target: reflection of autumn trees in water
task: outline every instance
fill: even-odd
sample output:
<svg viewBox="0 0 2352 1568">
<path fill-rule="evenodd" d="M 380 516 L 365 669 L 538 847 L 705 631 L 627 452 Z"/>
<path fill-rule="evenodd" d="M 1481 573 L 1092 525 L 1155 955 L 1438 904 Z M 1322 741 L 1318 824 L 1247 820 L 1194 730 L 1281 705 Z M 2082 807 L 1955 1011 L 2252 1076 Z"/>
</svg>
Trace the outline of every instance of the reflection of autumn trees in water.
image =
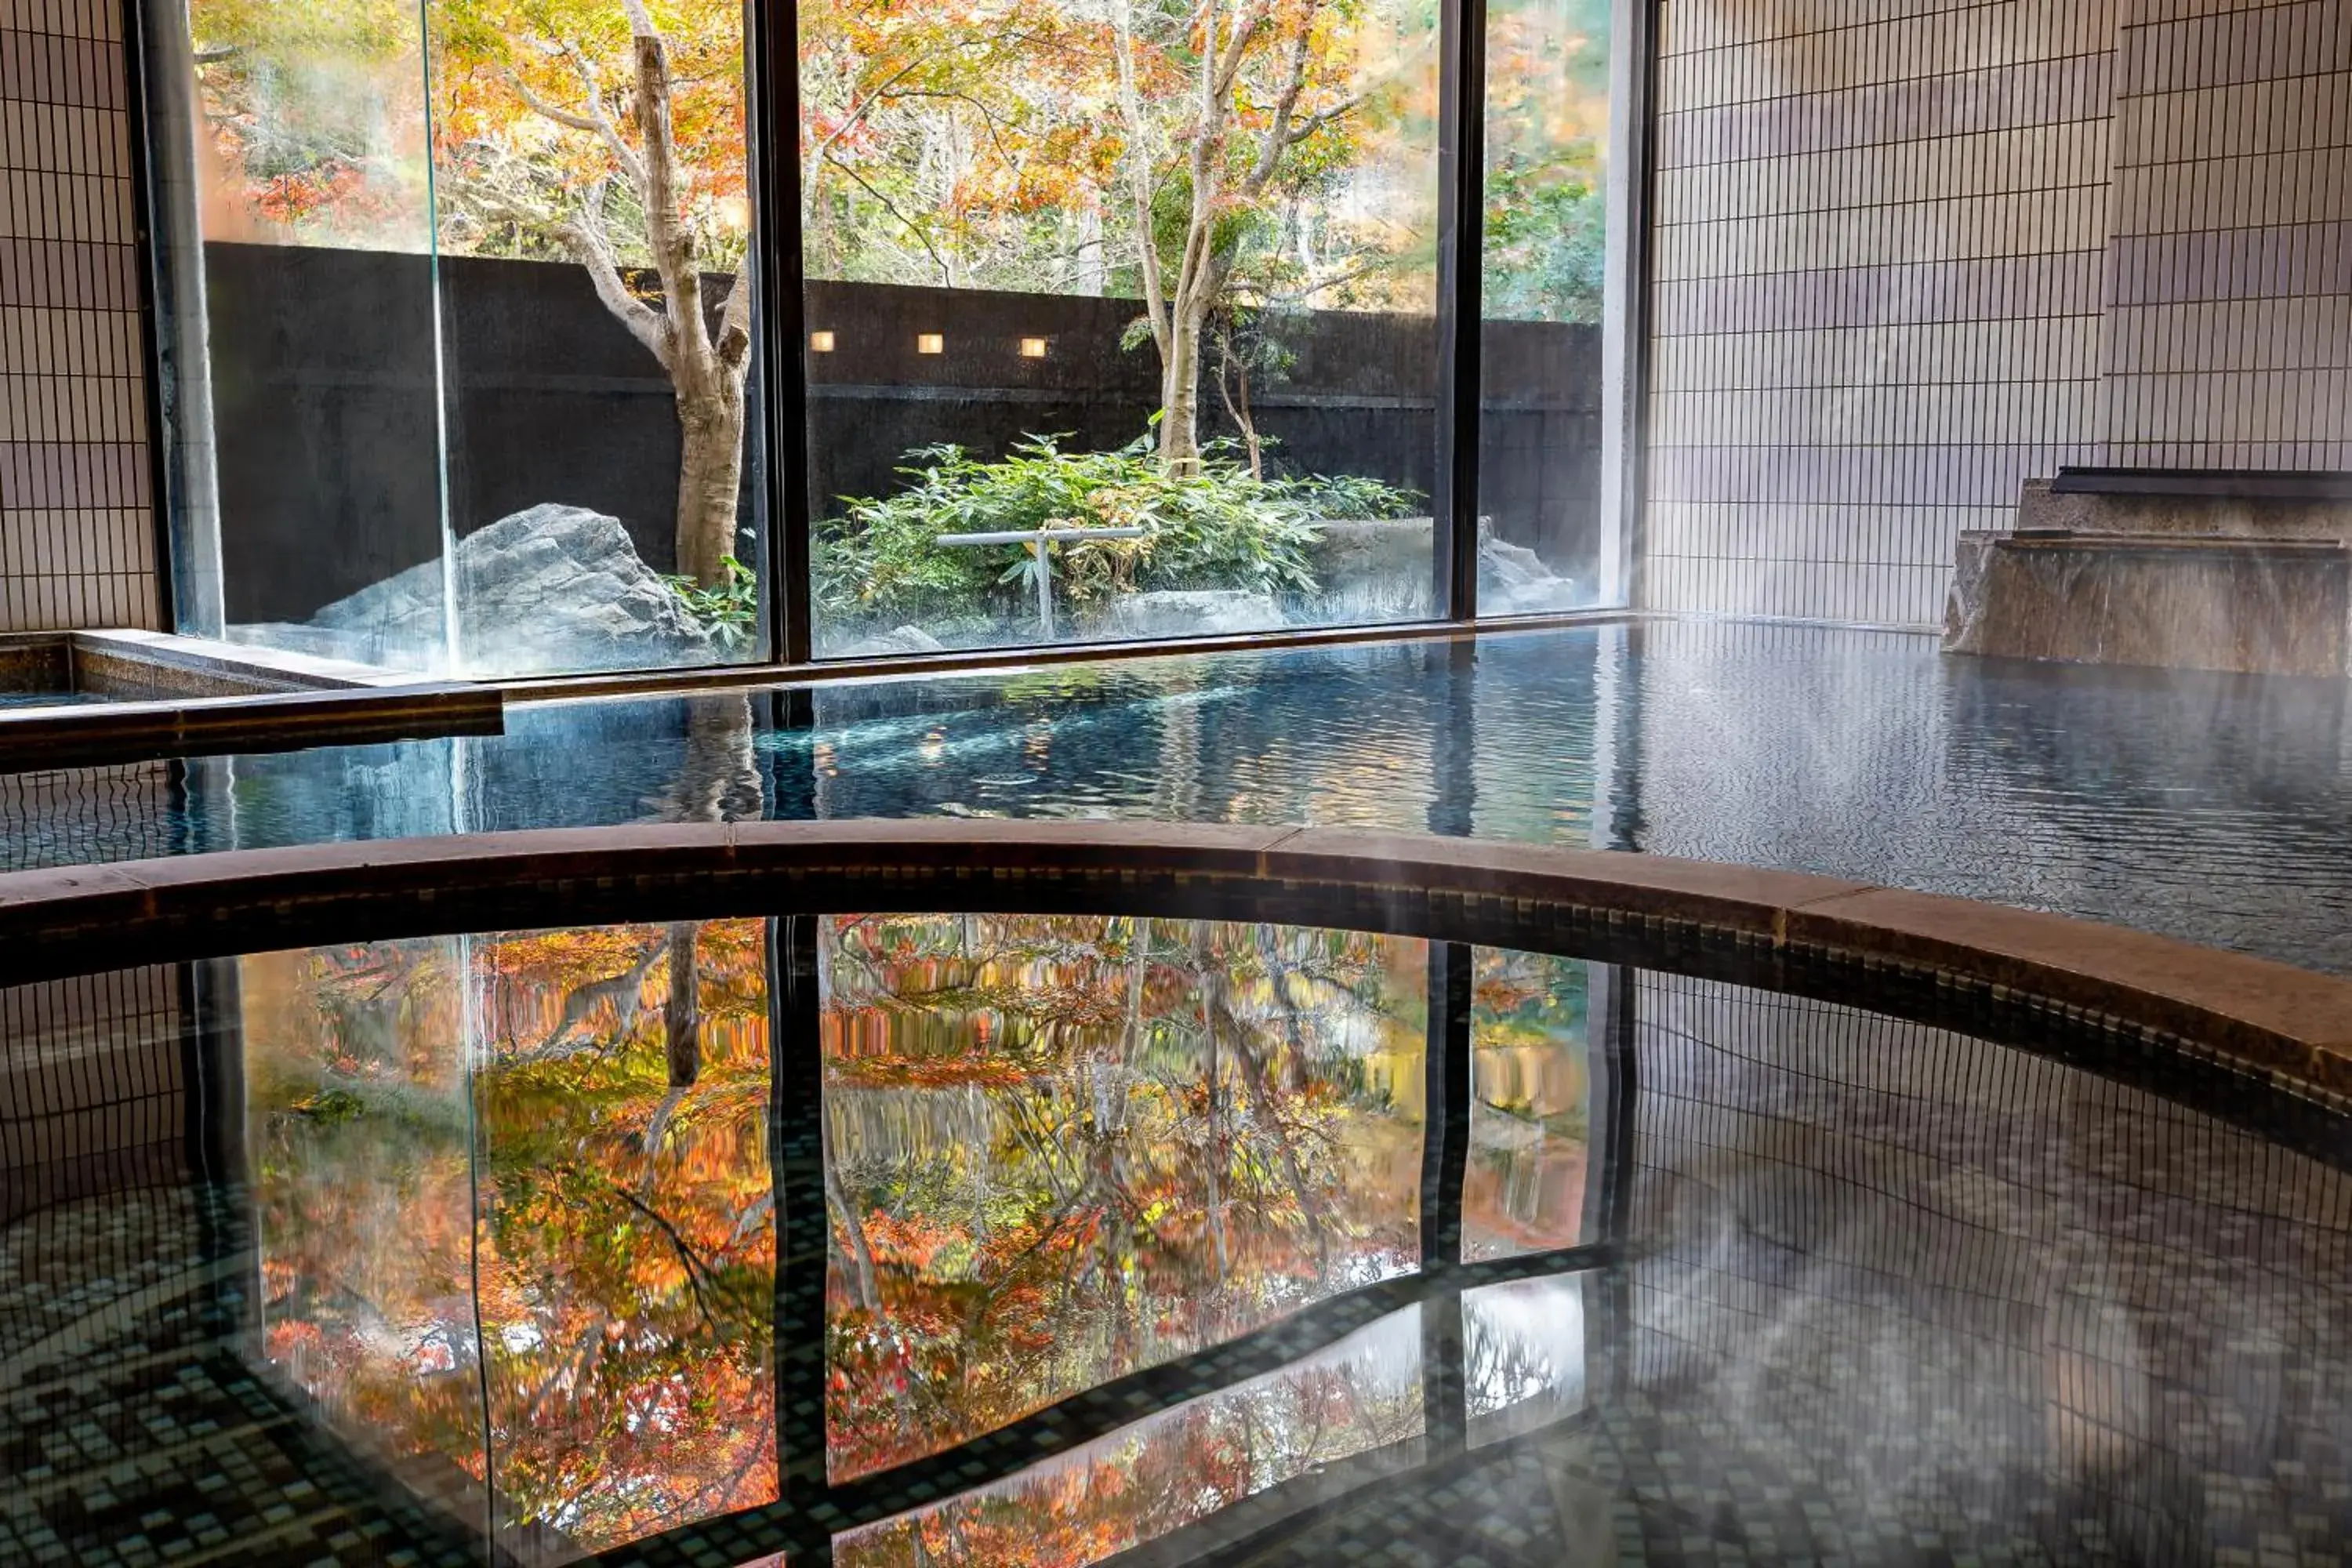
<svg viewBox="0 0 2352 1568">
<path fill-rule="evenodd" d="M 1392 1314 L 1292 1367 L 1186 1404 L 976 1492 L 843 1536 L 836 1543 L 834 1560 L 844 1568 L 890 1568 L 933 1563 L 1077 1568 L 1200 1521 L 1322 1465 L 1421 1435 L 1423 1416 L 1418 1312 Z"/>
<path fill-rule="evenodd" d="M 825 938 L 828 1191 L 835 1242 L 829 1274 L 829 1461 L 835 1477 L 854 1476 L 946 1447 L 1083 1388 L 1261 1325 L 1307 1301 L 1411 1268 L 1416 1260 L 1425 964 L 1421 943 L 1357 933 L 1154 921 L 947 916 L 843 919 Z"/>
<path fill-rule="evenodd" d="M 478 1087 L 484 1152 L 482 1318 L 488 1350 L 496 1483 L 502 1495 L 583 1543 L 603 1544 L 775 1496 L 772 1380 L 773 1206 L 766 1140 L 769 1075 L 764 927 L 755 920 L 658 931 L 629 928 L 502 939 L 486 948 L 485 1062 Z M 547 984 L 550 968 L 585 960 L 583 975 L 644 965 L 646 952 L 660 952 L 662 1015 L 643 1008 L 610 1035 L 578 1037 L 568 1049 L 544 1030 L 561 990 Z M 699 983 L 690 984 L 693 1056 L 681 1055 L 680 952 L 699 958 Z"/>
<path fill-rule="evenodd" d="M 351 1426 L 402 1456 L 440 1456 L 482 1479 L 486 1406 L 490 1470 L 503 1520 L 550 1526 L 577 1546 L 602 1546 L 775 1496 L 772 1344 L 773 1210 L 765 1134 L 769 1079 L 764 932 L 761 921 L 728 921 L 680 928 L 632 927 L 370 945 L 247 961 L 247 1026 L 271 1360 Z M 695 954 L 684 994 L 672 979 L 680 952 Z"/>
<path fill-rule="evenodd" d="M 1588 964 L 1580 960 L 1483 947 L 1474 950 L 1471 1153 L 1464 1180 L 1464 1248 L 1469 1259 L 1494 1258 L 1577 1245 L 1586 1239 L 1584 1212 L 1590 1132 L 1591 1079 L 1586 1046 Z"/>
<path fill-rule="evenodd" d="M 255 957 L 243 963 L 251 1152 L 262 1263 L 264 1349 L 269 1360 L 322 1403 L 342 1427 L 373 1435 L 397 1456 L 447 1459 L 478 1484 L 484 1479 L 470 1288 L 472 1214 L 461 1038 L 463 1012 L 451 940 L 431 939 Z"/>
<path fill-rule="evenodd" d="M 520 1560 L 612 1544 L 775 1498 L 775 1203 L 768 1143 L 770 979 L 763 922 L 719 921 L 376 943 L 246 960 L 245 999 L 269 1358 L 355 1436 L 445 1493 L 492 1490 L 505 1545 Z M 1274 1321 L 1307 1302 L 1413 1268 L 1419 1246 L 1428 952 L 1417 941 L 1302 928 L 1063 917 L 860 916 L 820 922 L 826 1135 L 828 1470 L 845 1479 L 954 1446 L 1075 1393 Z M 843 1538 L 845 1561 L 1082 1563 L 1179 1527 L 1315 1467 L 1420 1431 L 1419 1337 L 1407 1312 L 1272 1376 L 1204 1397 L 968 1497 Z M 1481 954 L 1473 1034 L 1479 1055 L 1475 1143 L 1469 1216 L 1506 1249 L 1559 1228 L 1557 1166 L 1583 1143 L 1581 968 Z M 1573 1358 L 1486 1335 L 1472 1313 L 1473 1382 L 1513 1400 L 1556 1385 Z"/>
</svg>

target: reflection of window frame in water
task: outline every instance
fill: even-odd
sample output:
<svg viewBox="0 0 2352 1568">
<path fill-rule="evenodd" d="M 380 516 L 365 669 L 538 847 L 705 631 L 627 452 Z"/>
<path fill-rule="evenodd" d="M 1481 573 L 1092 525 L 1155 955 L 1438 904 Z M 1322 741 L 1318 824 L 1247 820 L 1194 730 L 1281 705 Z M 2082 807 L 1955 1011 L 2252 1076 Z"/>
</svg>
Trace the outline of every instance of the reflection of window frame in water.
<svg viewBox="0 0 2352 1568">
<path fill-rule="evenodd" d="M 1268 1324 L 1321 1298 L 1409 1272 L 1417 1259 L 1423 1035 L 1424 945 L 1416 940 L 1301 927 L 1071 917 L 969 915 L 822 919 L 828 1075 L 827 1196 L 836 1235 L 828 1278 L 835 1341 L 845 1314 L 872 1315 L 856 1343 L 947 1357 L 961 1367 L 942 1402 L 971 1397 L 972 1365 L 999 1352 L 977 1344 L 977 1317 L 913 1348 L 892 1319 L 928 1320 L 922 1295 L 976 1289 L 986 1310 L 1015 1292 L 1024 1269 L 1056 1282 L 1055 1247 L 1070 1251 L 1059 1272 L 1051 1352 L 1032 1362 L 1016 1406 L 891 1460 L 916 1459 L 1087 1388 Z M 867 1396 L 836 1386 L 835 1463 L 848 1408 L 869 1428 L 898 1402 L 931 1398 L 916 1364 Z M 1088 1309 L 1088 1288 L 1109 1295 L 1108 1347 Z M 1205 1304 L 1209 1320 L 1171 1330 L 1171 1312 Z M 1069 1367 L 1064 1355 L 1092 1352 L 1092 1371 Z M 887 1281 L 902 1300 L 892 1309 L 877 1294 Z M 925 1199 L 887 1201 L 919 1183 Z"/>
<path fill-rule="evenodd" d="M 1358 1089 L 1377 1089 L 1385 1108 L 1369 1127 L 1385 1126 L 1401 1114 L 1412 1131 L 1396 1151 L 1401 1182 L 1390 1200 L 1402 1206 L 1403 1229 L 1370 1268 L 1334 1272 L 1322 1289 L 1284 1298 L 1276 1310 L 1202 1341 L 1168 1347 L 1170 1354 L 1047 1394 L 1047 1402 L 1020 1410 L 1000 1429 L 976 1433 L 944 1450 L 826 1488 L 844 1515 L 866 1527 L 904 1510 L 907 1487 L 929 1487 L 933 1498 L 972 1491 L 971 1475 L 1001 1493 L 1040 1452 L 1059 1453 L 1057 1473 L 1066 1473 L 1090 1452 L 1128 1453 L 1212 1409 L 1234 1407 L 1333 1366 L 1348 1364 L 1369 1336 L 1397 1335 L 1400 1322 L 1412 1324 L 1412 1397 L 1391 1389 L 1413 1418 L 1400 1427 L 1374 1424 L 1335 1448 L 1307 1453 L 1293 1465 L 1270 1449 L 1262 1473 L 1212 1516 L 1136 1525 L 1138 1543 L 1172 1530 L 1186 1540 L 1242 1528 L 1259 1529 L 1425 1460 L 1430 1453 L 1459 1447 L 1467 1433 L 1492 1441 L 1493 1412 L 1467 1415 L 1459 1352 L 1460 1295 L 1525 1264 L 1539 1274 L 1592 1262 L 1591 1248 L 1571 1249 L 1570 1256 L 1463 1264 L 1449 1249 L 1459 1234 L 1462 1173 L 1443 1173 L 1444 1163 L 1465 1157 L 1459 1135 L 1426 1136 L 1423 1130 L 1460 1122 L 1460 1116 L 1423 1123 L 1429 1107 L 1443 1107 L 1454 1081 L 1467 1077 L 1468 1026 L 1444 986 L 1433 994 L 1421 989 L 1432 975 L 1465 971 L 1468 950 L 1442 945 L 1433 951 L 1419 941 L 1300 927 L 1207 926 L 1153 921 L 1175 935 L 1154 949 L 1153 963 L 1174 963 L 1205 930 L 1211 936 L 1202 952 L 1243 973 L 1291 939 L 1304 942 L 1299 953 L 1320 953 L 1317 942 L 1334 941 L 1360 964 L 1367 994 L 1389 1011 L 1377 1014 L 1377 1028 L 1338 1014 L 1310 1023 L 1329 1029 L 1330 1061 L 1350 1063 Z M 516 1516 L 503 1500 L 504 1440 L 478 1423 L 496 1417 L 479 1385 L 491 1373 L 473 1347 L 480 1342 L 496 1360 L 501 1347 L 512 1352 L 512 1325 L 502 1331 L 471 1299 L 485 1282 L 471 1277 L 453 1300 L 463 1307 L 457 1316 L 425 1323 L 395 1366 L 423 1385 L 453 1380 L 475 1388 L 479 1414 L 470 1418 L 483 1443 L 445 1455 L 446 1466 L 391 1450 L 372 1421 L 362 1421 L 328 1388 L 270 1358 L 271 1336 L 279 1321 L 261 1282 L 288 1244 L 289 1233 L 267 1216 L 295 1198 L 290 1188 L 273 1195 L 272 1184 L 302 1181 L 302 1162 L 270 1163 L 271 1118 L 298 1114 L 313 1127 L 320 1100 L 288 1089 L 269 1062 L 290 1049 L 317 1056 L 326 1026 L 314 1003 L 309 1025 L 298 1020 L 303 972 L 289 967 L 312 962 L 314 954 L 269 955 L 227 963 L 226 984 L 241 1089 L 235 1117 L 244 1145 L 234 1156 L 253 1167 L 249 1192 L 254 1289 L 243 1340 L 243 1355 L 272 1387 L 317 1411 L 323 1424 L 360 1457 L 399 1476 L 403 1483 L 469 1530 L 488 1520 L 504 1545 L 532 1558 L 560 1557 L 581 1548 L 544 1522 Z M 485 1143 L 497 1135 L 486 1114 L 484 1073 L 499 1052 L 531 1048 L 516 996 L 497 987 L 513 985 L 509 961 L 521 942 L 555 933 L 421 939 L 404 945 L 424 950 L 415 965 L 445 969 L 436 1012 L 408 1014 L 404 1020 L 415 1049 L 397 1058 L 404 1073 L 429 1060 L 454 1136 L 463 1147 L 444 1151 L 466 1161 L 459 1185 L 470 1197 L 464 1223 L 469 1270 L 478 1268 L 498 1153 Z M 764 998 L 755 998 L 766 1038 L 815 1042 L 826 1027 L 828 989 L 839 974 L 829 942 L 820 950 L 813 933 L 835 922 L 806 918 L 765 921 L 768 937 L 756 961 Z M 769 1052 L 761 1094 L 776 1110 L 768 1136 L 782 1150 L 793 1145 L 795 1102 L 807 1107 L 808 1135 L 818 1132 L 818 1108 L 835 1089 L 819 1084 L 823 1053 L 810 1049 L 796 1057 Z M 1207 973 L 1195 973 L 1191 993 L 1173 981 L 1165 983 L 1164 1006 L 1202 1015 L 1223 1006 L 1234 1025 L 1246 1024 L 1253 1050 L 1277 1035 L 1288 1049 L 1292 1026 L 1307 1026 L 1224 973 L 1222 999 L 1201 994 Z M 595 1005 L 630 1013 L 619 999 L 624 991 L 635 995 L 635 1015 L 658 1037 L 674 1020 L 660 1016 L 667 981 L 656 964 L 642 964 L 624 976 L 620 989 Z M 791 1390 L 827 1377 L 825 1366 L 789 1347 L 773 1360 L 787 1405 Z M 1237 1117 L 1251 1109 L 1239 1077 L 1245 1054 L 1226 1044 L 1221 1068 L 1233 1089 L 1227 1110 Z M 792 1162 L 772 1152 L 767 1168 L 769 1189 L 793 1213 Z M 773 1331 L 794 1322 L 792 1279 L 775 1281 Z M 778 1413 L 783 1452 L 802 1451 L 823 1432 L 792 1431 L 792 1418 Z M 1522 1425 L 1570 1414 L 1556 1398 L 1534 1401 L 1521 1412 Z M 712 1516 L 707 1510 L 694 1517 L 675 1517 L 650 1526 L 666 1538 Z M 779 1530 L 792 1531 L 793 1510 L 771 1500 L 751 1499 L 754 1511 L 776 1511 Z M 591 964 L 572 984 L 594 989 L 603 972 Z M 796 1102 L 787 1086 L 804 1079 L 816 1092 Z M 583 937 L 657 928 L 583 928 Z M 372 1230 L 381 1240 L 399 1237 L 401 1228 L 379 1226 Z M 957 917 L 957 924 L 973 930 L 990 917 Z M 1344 1131 L 1332 1133 L 1342 1151 L 1355 1147 Z M 943 1487 L 923 1477 L 958 1477 Z M 1429 1413 L 1443 1408 L 1452 1413 L 1432 1423 Z M 540 1346 L 542 1337 L 535 1331 L 525 1349 Z M 1433 1193 L 1440 1206 L 1433 1212 L 1423 1206 Z M 1279 1058 L 1265 1056 L 1260 1065 L 1279 1066 Z M 1108 942 L 1097 932 L 1095 945 L 1108 951 Z M 1008 1037 L 1000 1029 L 990 1037 L 1001 1045 Z M 1601 1191 L 1598 1180 L 1587 1184 L 1591 1195 Z M 1554 1379 L 1553 1394 L 1571 1380 Z M 488 1482 L 472 1467 L 488 1465 Z M 1290 983 L 1278 975 L 1271 990 Z"/>
<path fill-rule="evenodd" d="M 772 1216 L 773 1169 L 766 1144 L 772 1018 L 766 921 L 709 921 L 673 927 L 609 927 L 425 940 L 446 973 L 436 1008 L 377 1021 L 411 1067 L 426 1052 L 448 1079 L 445 1120 L 462 1144 L 463 1278 L 448 1307 L 371 1358 L 389 1387 L 462 1379 L 473 1433 L 460 1444 L 423 1412 L 415 1450 L 383 1441 L 384 1429 L 271 1351 L 275 1323 L 267 1289 L 256 1291 L 244 1357 L 276 1388 L 320 1412 L 328 1426 L 470 1530 L 488 1519 L 502 1548 L 532 1559 L 603 1549 L 774 1500 L 773 1288 L 770 1218 L 719 1238 L 689 1237 L 697 1210 L 747 1157 L 761 1180 L 750 1213 Z M 597 1450 L 598 1493 L 617 1510 L 580 1541 L 588 1491 L 520 1508 L 505 1479 L 526 1434 L 574 1428 L 562 1405 L 629 1407 L 631 1426 L 662 1416 L 665 1357 L 694 1352 L 715 1373 L 741 1360 L 752 1370 L 743 1393 L 757 1418 L 723 1427 L 735 1447 L 749 1438 L 751 1465 L 732 1487 L 667 1503 L 642 1484 L 677 1480 L 681 1466 L 613 1471 L 609 1448 Z M 503 1142 L 540 1119 L 521 1101 L 500 1112 L 501 1085 L 519 1073 L 567 1073 L 575 1067 L 605 1081 L 579 1080 L 575 1174 L 622 1163 L 597 1223 L 634 1231 L 609 1298 L 529 1251 L 501 1259 L 496 1235 L 550 1235 L 562 1210 L 501 1222 Z M 271 971 L 419 945 L 408 942 L 260 956 L 241 966 L 261 983 L 239 993 L 247 1079 L 260 1079 L 272 1056 L 348 1058 L 342 1029 L 317 1007 L 304 1019 L 299 984 Z M 284 1243 L 262 1216 L 276 1204 L 271 1186 L 301 1183 L 300 1164 L 263 1160 L 252 1180 L 255 1278 L 269 1278 Z M 555 1411 L 541 1411 L 545 1386 L 516 1407 L 515 1358 L 571 1346 L 583 1326 L 600 1343 L 582 1339 Z M 263 1148 L 270 1117 L 315 1120 L 320 1095 L 277 1106 L 266 1087 L 250 1098 L 251 1144 Z M 519 967 L 535 944 L 616 937 L 619 952 L 576 960 L 551 949 L 544 976 Z M 720 1337 L 698 1345 L 689 1334 L 651 1342 L 666 1298 Z M 352 1226 L 343 1241 L 398 1245 L 417 1226 Z M 337 1108 L 357 1127 L 366 1082 L 346 1072 Z M 617 1357 L 640 1354 L 652 1380 L 609 1385 Z M 631 1278 L 671 1256 L 686 1272 L 683 1284 Z M 376 1109 L 397 1124 L 413 1100 L 395 1087 Z M 502 1321 L 483 1296 L 492 1268 L 504 1275 Z M 540 1318 L 579 1318 L 558 1346 Z M 618 1074 L 629 1061 L 650 1084 L 635 1090 Z M 715 1397 L 716 1377 L 696 1378 L 695 1398 Z M 673 983 L 680 954 L 688 954 L 685 986 Z M 736 1302 L 747 1265 L 756 1289 Z"/>
</svg>

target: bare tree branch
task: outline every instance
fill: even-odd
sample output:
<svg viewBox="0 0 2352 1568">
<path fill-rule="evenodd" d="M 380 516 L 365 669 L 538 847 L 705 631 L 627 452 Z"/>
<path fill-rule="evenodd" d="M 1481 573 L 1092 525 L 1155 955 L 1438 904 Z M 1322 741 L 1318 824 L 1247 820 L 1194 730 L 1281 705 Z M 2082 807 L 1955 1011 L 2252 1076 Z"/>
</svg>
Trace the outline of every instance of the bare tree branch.
<svg viewBox="0 0 2352 1568">
<path fill-rule="evenodd" d="M 604 109 L 601 85 L 590 62 L 573 47 L 566 45 L 562 50 L 579 76 L 589 109 L 584 112 L 565 108 L 544 100 L 518 73 L 507 72 L 509 82 L 530 110 L 554 123 L 599 137 L 635 190 L 642 195 L 645 189 L 645 169 L 635 150 L 630 147 Z"/>
<path fill-rule="evenodd" d="M 748 247 L 730 280 L 720 319 L 716 350 L 720 362 L 731 371 L 745 361 L 751 346 L 751 321 L 753 298 L 751 249 Z"/>
<path fill-rule="evenodd" d="M 1128 125 L 1127 159 L 1145 296 L 1146 311 L 1156 347 L 1164 366 L 1171 352 L 1171 326 L 1151 216 L 1151 194 L 1147 134 L 1134 59 L 1134 0 L 1119 0 L 1118 14 L 1118 58 L 1122 114 Z"/>
<path fill-rule="evenodd" d="M 1253 196 L 1263 192 L 1278 172 L 1282 156 L 1302 138 L 1294 139 L 1292 121 L 1305 88 L 1311 56 L 1312 16 L 1303 21 L 1292 44 L 1284 86 L 1278 93 L 1258 158 L 1243 187 Z"/>
<path fill-rule="evenodd" d="M 943 280 L 951 280 L 951 269 L 924 232 L 900 211 L 887 196 L 875 187 L 853 166 L 835 156 L 827 160 L 880 204 L 923 247 L 940 269 Z"/>
<path fill-rule="evenodd" d="M 661 281 L 670 328 L 672 372 L 694 382 L 699 391 L 711 349 L 701 317 L 699 276 L 695 268 L 691 237 L 681 222 L 678 159 L 673 122 L 667 45 L 641 0 L 623 0 L 631 24 L 635 68 L 635 112 L 644 171 L 643 192 L 646 233 L 656 268 Z"/>
<path fill-rule="evenodd" d="M 602 304 L 667 368 L 672 367 L 672 325 L 627 289 L 616 256 L 603 229 L 600 216 L 604 193 L 601 182 L 589 194 L 577 218 L 555 226 L 555 232 L 574 249 L 586 269 Z"/>
<path fill-rule="evenodd" d="M 1013 39 L 1017 42 L 1019 35 L 1000 32 L 979 37 L 958 40 L 916 56 L 871 89 L 841 122 L 816 144 L 808 154 L 803 184 L 803 223 L 814 209 L 812 204 L 818 172 L 828 159 L 831 150 L 843 137 L 865 121 L 877 105 L 900 96 L 889 90 L 918 69 L 942 57 Z"/>
<path fill-rule="evenodd" d="M 1233 32 L 1217 60 L 1214 78 L 1215 91 L 1220 98 L 1231 91 L 1243 64 L 1249 43 L 1272 13 L 1268 0 L 1258 0 L 1235 18 Z M 1208 40 L 1212 53 L 1217 52 L 1214 38 Z M 1302 28 L 1302 39 L 1307 35 Z"/>
<path fill-rule="evenodd" d="M 647 1204 L 619 1184 L 608 1182 L 607 1186 L 634 1208 L 652 1221 L 667 1237 L 679 1259 L 698 1310 L 706 1324 L 716 1331 L 719 1326 L 705 1298 L 701 1278 L 709 1269 L 672 1223 Z"/>
</svg>

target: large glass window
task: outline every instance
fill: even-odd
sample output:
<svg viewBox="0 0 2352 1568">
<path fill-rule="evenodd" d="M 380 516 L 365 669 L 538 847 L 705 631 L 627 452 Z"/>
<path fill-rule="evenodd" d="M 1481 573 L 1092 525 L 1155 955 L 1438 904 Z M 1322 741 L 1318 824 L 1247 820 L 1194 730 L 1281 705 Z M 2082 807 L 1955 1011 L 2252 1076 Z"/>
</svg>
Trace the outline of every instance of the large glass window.
<svg viewBox="0 0 2352 1568">
<path fill-rule="evenodd" d="M 905 7 L 877 0 L 811 0 L 800 9 L 815 648 L 867 654 L 1102 638 L 1152 638 L 1428 616 L 1434 470 L 1437 7 L 1405 0 L 1254 5 L 1221 0 L 1044 0 L 1014 10 Z"/>
<path fill-rule="evenodd" d="M 1045 0 L 1011 11 L 814 0 L 797 6 L 797 147 L 753 149 L 756 7 L 717 0 L 173 0 L 146 13 L 163 369 L 181 629 L 403 672 L 490 677 L 761 659 L 784 622 L 821 657 L 1225 635 L 1423 619 L 1465 609 L 1438 602 L 1440 536 L 1475 554 L 1481 611 L 1504 616 L 1616 603 L 1631 272 L 1626 261 L 1631 23 L 1613 0 L 1492 0 L 1482 79 L 1450 90 L 1447 0 Z M 1453 173 L 1479 169 L 1477 231 L 1481 416 L 1449 452 L 1452 334 L 1438 294 Z M 767 521 L 772 497 L 805 498 L 805 573 L 772 570 Z M 1432 524 L 1468 476 L 1477 495 L 1461 530 Z M 777 443 L 764 382 L 806 421 Z M 760 212 L 756 191 L 798 188 L 797 208 Z M 803 322 L 767 353 L 768 304 L 782 317 Z"/>
<path fill-rule="evenodd" d="M 1605 434 L 1615 423 L 1605 323 L 1622 304 L 1610 296 L 1611 171 L 1622 168 L 1612 143 L 1613 0 L 1488 0 L 1484 163 L 1477 606 L 1485 616 L 1554 612 L 1615 601 L 1613 470 L 1624 458 Z"/>
<path fill-rule="evenodd" d="M 185 629 L 401 670 L 488 675 L 711 663 L 760 656 L 763 539 L 745 103 L 743 6 L 723 0 L 188 0 L 151 23 L 166 269 L 177 534 Z"/>
</svg>

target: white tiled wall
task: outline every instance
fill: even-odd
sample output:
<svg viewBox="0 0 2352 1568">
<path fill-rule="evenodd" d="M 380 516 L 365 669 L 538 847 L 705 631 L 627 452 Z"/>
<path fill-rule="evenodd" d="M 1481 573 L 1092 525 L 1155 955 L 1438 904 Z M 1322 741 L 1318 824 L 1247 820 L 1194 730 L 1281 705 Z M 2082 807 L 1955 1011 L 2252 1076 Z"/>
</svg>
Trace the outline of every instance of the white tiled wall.
<svg viewBox="0 0 2352 1568">
<path fill-rule="evenodd" d="M 2118 49 L 2116 176 L 2102 424 L 2110 460 L 2135 466 L 2352 468 L 2352 6 L 2339 0 L 2232 7 L 2213 0 L 2130 0 Z"/>
<path fill-rule="evenodd" d="M 2021 478 L 2089 458 L 2097 437 L 2101 279 L 2107 227 L 2115 0 L 1999 0 L 1994 5 L 1892 0 L 1664 0 L 1662 36 L 1658 238 L 1643 598 L 1652 606 L 1912 625 L 1937 618 L 1956 533 L 2006 523 Z"/>
<path fill-rule="evenodd" d="M 160 616 L 147 457 L 128 99 L 121 12 L 115 0 L 0 0 L 0 631 L 76 626 L 157 626 Z"/>
<path fill-rule="evenodd" d="M 1937 620 L 1958 531 L 2010 525 L 2021 479 L 2067 463 L 2306 468 L 2352 464 L 2352 0 L 2248 5 L 2242 0 L 1664 0 L 1644 602 L 1654 607 L 1916 624 Z"/>
</svg>

